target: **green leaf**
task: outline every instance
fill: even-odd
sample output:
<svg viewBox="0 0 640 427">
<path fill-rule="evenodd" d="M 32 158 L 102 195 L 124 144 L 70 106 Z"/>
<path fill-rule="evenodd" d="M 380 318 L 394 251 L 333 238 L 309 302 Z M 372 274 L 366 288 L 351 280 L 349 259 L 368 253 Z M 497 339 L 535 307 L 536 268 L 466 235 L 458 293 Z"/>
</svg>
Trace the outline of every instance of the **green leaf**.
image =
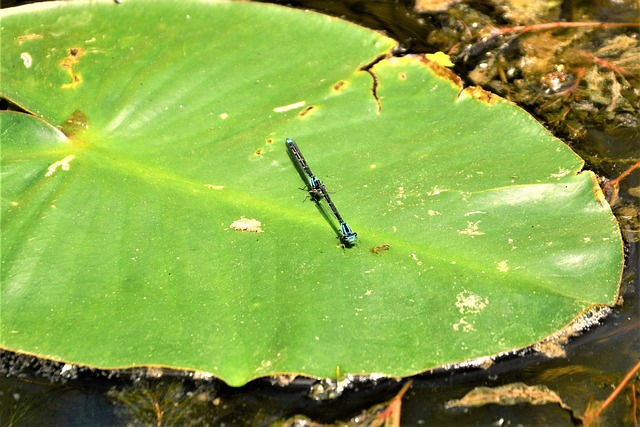
<svg viewBox="0 0 640 427">
<path fill-rule="evenodd" d="M 475 88 L 462 91 L 454 75 L 419 57 L 383 58 L 396 43 L 380 34 L 332 18 L 265 4 L 129 0 L 123 4 L 97 1 L 46 3 L 2 10 L 1 94 L 36 115 L 2 112 L 2 276 L 0 345 L 3 349 L 102 368 L 161 366 L 207 371 L 235 386 L 266 374 L 295 373 L 324 377 L 346 374 L 410 375 L 434 367 L 524 347 L 556 332 L 590 306 L 614 303 L 623 264 L 619 229 L 590 171 L 581 172 L 582 160 L 519 108 Z M 337 223 L 299 189 L 305 185 L 286 152 L 284 137 L 293 137 L 360 241 L 346 250 L 337 243 Z"/>
</svg>

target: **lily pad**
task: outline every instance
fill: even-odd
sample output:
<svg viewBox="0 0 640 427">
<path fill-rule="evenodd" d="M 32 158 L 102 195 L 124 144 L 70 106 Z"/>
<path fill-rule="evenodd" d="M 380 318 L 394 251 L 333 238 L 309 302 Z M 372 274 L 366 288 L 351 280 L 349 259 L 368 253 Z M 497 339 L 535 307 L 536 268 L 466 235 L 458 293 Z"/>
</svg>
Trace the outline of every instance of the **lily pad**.
<svg viewBox="0 0 640 427">
<path fill-rule="evenodd" d="M 463 90 L 453 74 L 421 57 L 390 57 L 393 39 L 333 18 L 266 4 L 132 0 L 122 3 L 95 1 L 47 3 L 2 10 L 1 95 L 33 114 L 2 112 L 2 236 L 0 348 L 104 369 L 155 366 L 206 371 L 236 386 L 258 377 L 288 372 L 328 378 L 345 374 L 406 376 L 439 366 L 526 347 L 557 331 L 590 307 L 615 302 L 622 266 L 622 247 L 618 227 L 591 171 L 581 171 L 583 161 L 522 110 L 477 88 Z M 293 137 L 359 239 L 354 247 L 342 248 L 331 212 L 305 197 L 304 183 L 287 153 L 284 138 Z"/>
</svg>

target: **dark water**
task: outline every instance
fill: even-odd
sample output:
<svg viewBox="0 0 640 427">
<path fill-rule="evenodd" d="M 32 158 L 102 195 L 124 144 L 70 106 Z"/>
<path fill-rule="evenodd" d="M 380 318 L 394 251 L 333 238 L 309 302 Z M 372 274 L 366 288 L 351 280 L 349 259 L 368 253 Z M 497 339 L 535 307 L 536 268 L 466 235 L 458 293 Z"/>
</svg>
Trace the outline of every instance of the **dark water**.
<svg viewBox="0 0 640 427">
<path fill-rule="evenodd" d="M 2 352 L 0 359 L 0 426 L 78 426 L 157 425 L 158 413 L 162 413 L 162 425 L 267 425 L 289 419 L 284 425 L 293 425 L 292 416 L 303 415 L 319 423 L 345 421 L 392 397 L 404 384 L 395 380 L 353 383 L 337 399 L 317 400 L 309 397 L 312 380 L 300 380 L 286 387 L 271 384 L 270 380 L 258 380 L 240 388 L 232 388 L 215 381 L 199 381 L 176 374 L 157 379 L 146 379 L 143 371 L 112 373 L 73 369 L 67 371 L 62 365 Z M 639 245 L 637 209 L 640 194 L 628 190 L 640 187 L 640 169 L 622 181 L 614 210 L 619 216 L 626 241 L 626 263 L 622 283 L 623 304 L 599 325 L 572 339 L 566 347 L 566 357 L 550 359 L 536 353 L 504 358 L 487 370 L 475 369 L 442 370 L 414 377 L 412 386 L 403 399 L 402 425 L 495 425 L 542 425 L 565 426 L 580 425 L 574 415 L 583 413 L 589 400 L 604 400 L 622 378 L 639 360 L 640 350 Z M 434 37 L 448 21 L 443 14 L 421 15 L 412 10 L 413 1 L 310 1 L 274 2 L 326 13 L 384 32 L 402 43 L 399 53 L 423 53 L 446 49 L 441 37 Z M 629 159 L 640 160 L 640 141 L 637 124 L 612 130 L 603 124 L 605 120 L 595 119 L 585 124 L 589 131 L 572 140 L 566 132 L 558 132 L 587 162 L 587 167 L 607 179 L 613 179 L 630 166 Z M 546 386 L 557 393 L 574 412 L 553 404 L 534 406 L 523 404 L 508 406 L 489 405 L 465 410 L 446 410 L 444 402 L 460 398 L 477 386 L 498 386 L 516 382 Z M 604 414 L 605 426 L 633 425 L 631 390 L 627 388 Z M 637 16 L 635 3 L 599 1 L 589 10 L 592 19 L 608 21 L 617 16 Z M 470 2 L 466 5 L 494 18 L 497 24 L 506 24 L 500 10 L 488 2 Z M 473 63 L 456 63 L 455 71 L 468 82 Z M 574 16 L 577 2 L 567 1 L 560 9 L 565 18 Z M 637 39 L 637 28 L 622 30 Z M 4 1 L 1 7 L 9 7 L 21 2 Z M 535 114 L 536 106 L 527 103 L 526 107 Z M 538 115 L 545 125 L 546 116 Z M 634 384 L 640 386 L 637 375 Z"/>
</svg>

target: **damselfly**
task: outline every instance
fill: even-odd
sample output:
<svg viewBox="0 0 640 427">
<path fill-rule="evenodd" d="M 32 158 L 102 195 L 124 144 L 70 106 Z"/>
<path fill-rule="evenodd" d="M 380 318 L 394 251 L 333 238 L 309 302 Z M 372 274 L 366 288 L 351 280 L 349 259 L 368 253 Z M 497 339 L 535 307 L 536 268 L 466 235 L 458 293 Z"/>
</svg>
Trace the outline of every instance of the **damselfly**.
<svg viewBox="0 0 640 427">
<path fill-rule="evenodd" d="M 343 219 L 328 193 L 323 183 L 312 172 L 296 143 L 291 138 L 286 138 L 286 145 L 291 156 L 297 163 L 307 176 L 308 180 L 307 188 L 313 199 L 319 204 L 324 197 L 332 212 L 338 221 L 340 226 L 340 239 L 343 244 L 349 246 L 355 243 L 357 235 Z"/>
</svg>

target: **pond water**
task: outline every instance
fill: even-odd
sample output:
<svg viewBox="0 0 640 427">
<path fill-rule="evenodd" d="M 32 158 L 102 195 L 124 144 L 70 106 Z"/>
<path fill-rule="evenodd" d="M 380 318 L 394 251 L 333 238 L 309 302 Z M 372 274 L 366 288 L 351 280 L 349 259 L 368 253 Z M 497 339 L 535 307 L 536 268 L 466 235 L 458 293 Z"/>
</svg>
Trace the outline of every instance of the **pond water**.
<svg viewBox="0 0 640 427">
<path fill-rule="evenodd" d="M 316 381 L 299 379 L 287 385 L 268 379 L 258 380 L 240 388 L 231 388 L 220 382 L 198 380 L 175 373 L 163 373 L 162 378 L 149 378 L 146 371 L 98 372 L 6 353 L 0 354 L 0 425 L 31 426 L 193 425 L 303 425 L 303 416 L 318 423 L 332 423 L 351 420 L 354 425 L 364 425 L 376 411 L 375 405 L 391 399 L 407 380 L 353 381 L 337 398 L 325 398 Z M 550 425 L 573 426 L 590 401 L 603 401 L 640 358 L 640 329 L 638 203 L 640 199 L 640 170 L 636 169 L 621 182 L 612 204 L 621 224 L 626 243 L 626 263 L 622 283 L 623 302 L 599 325 L 570 340 L 565 349 L 566 357 L 548 358 L 532 351 L 503 358 L 487 369 L 469 368 L 442 369 L 413 377 L 413 383 L 403 398 L 401 415 L 402 425 Z M 593 170 L 606 180 L 612 180 L 640 159 L 640 138 L 637 126 L 637 110 L 599 109 L 600 115 L 585 116 L 573 113 L 570 99 L 559 109 L 532 97 L 530 93 L 507 87 L 515 80 L 509 76 L 526 74 L 526 70 L 514 70 L 513 41 L 481 44 L 468 38 L 466 24 L 506 26 L 507 14 L 497 3 L 472 1 L 455 6 L 452 1 L 449 13 L 421 14 L 412 10 L 413 2 L 391 1 L 308 1 L 274 2 L 321 11 L 381 31 L 402 42 L 402 53 L 421 53 L 442 50 L 466 53 L 468 59 L 456 63 L 455 71 L 469 84 L 481 79 L 474 73 L 483 62 L 489 68 L 496 67 L 495 78 L 483 77 L 483 85 L 520 103 L 572 146 L 587 162 L 586 168 Z M 561 397 L 565 407 L 555 403 L 537 406 L 522 403 L 511 406 L 489 405 L 464 409 L 445 409 L 445 403 L 481 386 L 495 387 L 518 382 L 547 387 Z M 574 1 L 561 5 L 555 19 L 588 16 L 590 20 L 610 21 L 617 16 L 638 20 L 637 3 L 605 1 L 579 10 Z M 604 413 L 605 424 L 611 426 L 633 425 L 633 395 L 629 386 Z M 593 46 L 603 46 L 608 38 L 620 35 L 638 39 L 638 27 L 618 28 L 615 33 L 592 32 Z M 566 78 L 568 83 L 553 89 L 548 83 L 545 90 L 567 91 L 578 76 L 567 71 L 548 78 Z M 513 44 L 504 54 L 502 69 L 487 59 L 505 44 Z M 535 19 L 549 19 L 553 11 L 536 11 Z M 638 75 L 625 77 L 638 92 Z M 4 8 L 19 2 L 5 2 Z M 636 399 L 639 382 L 636 374 Z M 337 385 L 325 384 L 325 390 Z M 454 50 L 454 40 L 461 47 Z"/>
</svg>

